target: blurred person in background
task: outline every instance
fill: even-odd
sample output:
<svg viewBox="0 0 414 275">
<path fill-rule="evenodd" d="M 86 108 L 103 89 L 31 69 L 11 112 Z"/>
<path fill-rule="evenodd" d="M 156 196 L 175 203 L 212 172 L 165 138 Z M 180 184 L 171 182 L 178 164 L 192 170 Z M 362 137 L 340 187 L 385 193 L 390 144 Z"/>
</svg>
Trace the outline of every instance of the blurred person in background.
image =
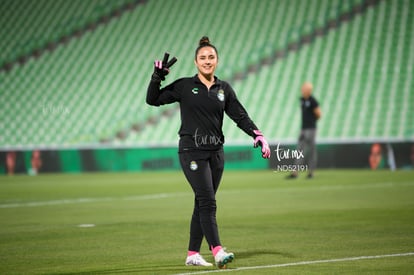
<svg viewBox="0 0 414 275">
<path fill-rule="evenodd" d="M 10 175 L 14 175 L 15 171 L 16 163 L 16 152 L 12 151 L 10 151 L 6 153 L 6 162 L 7 174 Z"/>
<path fill-rule="evenodd" d="M 414 167 L 414 143 L 411 148 L 411 152 L 410 157 L 413 169 Z"/>
<path fill-rule="evenodd" d="M 31 167 L 29 171 L 29 174 L 32 175 L 37 175 L 39 172 L 42 165 L 41 152 L 38 150 L 34 150 L 33 152 L 32 150 L 31 163 Z"/>
<path fill-rule="evenodd" d="M 384 168 L 385 166 L 385 159 L 383 158 L 383 154 L 381 145 L 379 143 L 376 143 L 372 144 L 369 157 L 369 163 L 371 170 L 376 170 L 380 168 Z"/>
<path fill-rule="evenodd" d="M 308 162 L 307 166 L 308 172 L 307 178 L 309 179 L 313 178 L 315 169 L 317 164 L 316 136 L 317 128 L 317 122 L 321 117 L 321 110 L 318 101 L 312 96 L 313 88 L 313 84 L 309 82 L 304 82 L 301 88 L 302 97 L 300 98 L 302 119 L 302 123 L 301 130 L 298 141 L 297 150 L 304 153 L 304 156 L 308 158 Z M 290 179 L 294 179 L 298 177 L 298 171 L 303 169 L 298 169 L 303 163 L 305 158 L 299 158 L 295 160 L 294 168 L 296 167 L 295 171 L 292 171 L 290 175 L 286 178 Z"/>
<path fill-rule="evenodd" d="M 195 52 L 194 62 L 199 72 L 194 76 L 179 79 L 161 89 L 161 82 L 169 72 L 169 68 L 174 62 L 168 60 L 168 55 L 164 56 L 164 61 L 155 61 L 154 71 L 148 88 L 146 101 L 150 105 L 157 106 L 179 102 L 181 115 L 181 126 L 179 132 L 179 158 L 182 169 L 195 195 L 193 212 L 190 225 L 190 238 L 185 265 L 212 266 L 200 254 L 200 248 L 204 236 L 212 252 L 216 265 L 220 268 L 225 268 L 227 263 L 231 262 L 234 257 L 234 253 L 229 253 L 224 250 L 220 241 L 216 217 L 216 193 L 218 189 L 224 168 L 224 155 L 223 151 L 224 137 L 222 130 L 224 112 L 244 131 L 254 139 L 254 147 L 261 146 L 263 158 L 270 158 L 270 149 L 266 140 L 248 115 L 245 109 L 238 100 L 234 91 L 228 83 L 219 79 L 215 75 L 215 70 L 218 63 L 218 53 L 216 47 L 210 43 L 208 37 L 202 37 Z"/>
</svg>

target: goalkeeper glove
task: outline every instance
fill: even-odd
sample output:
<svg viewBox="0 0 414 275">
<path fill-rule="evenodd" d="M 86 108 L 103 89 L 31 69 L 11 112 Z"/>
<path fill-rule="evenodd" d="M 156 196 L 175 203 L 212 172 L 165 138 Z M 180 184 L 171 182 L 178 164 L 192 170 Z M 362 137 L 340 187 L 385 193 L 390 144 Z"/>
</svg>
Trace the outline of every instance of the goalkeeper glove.
<svg viewBox="0 0 414 275">
<path fill-rule="evenodd" d="M 253 130 L 254 135 L 255 133 L 254 147 L 256 148 L 259 146 L 261 146 L 262 157 L 265 158 L 269 159 L 271 155 L 271 151 L 268 143 L 261 132 L 258 130 Z"/>
<path fill-rule="evenodd" d="M 178 58 L 174 57 L 169 61 L 168 62 L 169 56 L 169 54 L 170 53 L 166 52 L 162 61 L 160 60 L 156 60 L 154 63 L 154 74 L 153 72 L 152 79 L 155 81 L 160 81 L 165 80 L 165 76 L 168 75 L 169 71 L 170 71 L 169 68 L 173 65 L 174 65 Z"/>
</svg>

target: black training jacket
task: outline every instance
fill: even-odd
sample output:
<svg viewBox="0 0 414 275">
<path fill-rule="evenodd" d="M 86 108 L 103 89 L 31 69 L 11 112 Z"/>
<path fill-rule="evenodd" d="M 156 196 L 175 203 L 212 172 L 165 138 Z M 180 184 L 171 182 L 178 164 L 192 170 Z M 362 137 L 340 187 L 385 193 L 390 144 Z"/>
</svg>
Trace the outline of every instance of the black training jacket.
<svg viewBox="0 0 414 275">
<path fill-rule="evenodd" d="M 228 83 L 215 78 L 215 84 L 208 90 L 206 86 L 200 81 L 197 75 L 193 77 L 182 78 L 177 80 L 165 87 L 160 89 L 160 81 L 152 79 L 148 88 L 146 101 L 148 105 L 158 106 L 172 103 L 179 102 L 181 115 L 181 126 L 179 130 L 180 141 L 179 146 L 179 151 L 182 152 L 192 150 L 216 150 L 221 149 L 224 142 L 224 136 L 222 130 L 224 112 L 245 132 L 250 136 L 255 137 L 253 131 L 258 129 L 249 116 L 245 109 L 238 100 L 234 91 Z"/>
</svg>

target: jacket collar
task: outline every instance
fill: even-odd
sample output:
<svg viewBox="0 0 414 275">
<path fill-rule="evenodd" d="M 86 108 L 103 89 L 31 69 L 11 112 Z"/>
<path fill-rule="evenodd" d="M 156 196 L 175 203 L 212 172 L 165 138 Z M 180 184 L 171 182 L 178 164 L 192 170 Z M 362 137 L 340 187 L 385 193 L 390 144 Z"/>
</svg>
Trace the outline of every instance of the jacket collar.
<svg viewBox="0 0 414 275">
<path fill-rule="evenodd" d="M 194 74 L 193 81 L 196 83 L 202 84 L 201 80 L 199 78 L 197 73 L 195 76 Z M 221 84 L 221 80 L 216 76 L 214 76 L 215 82 L 214 86 L 215 85 L 217 85 Z"/>
</svg>

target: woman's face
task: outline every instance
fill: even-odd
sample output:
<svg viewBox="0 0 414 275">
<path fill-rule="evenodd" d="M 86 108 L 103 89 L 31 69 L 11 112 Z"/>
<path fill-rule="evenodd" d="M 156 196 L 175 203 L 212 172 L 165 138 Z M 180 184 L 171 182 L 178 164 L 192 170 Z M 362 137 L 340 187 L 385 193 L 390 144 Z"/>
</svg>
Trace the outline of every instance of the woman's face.
<svg viewBox="0 0 414 275">
<path fill-rule="evenodd" d="M 213 47 L 206 46 L 206 47 L 201 48 L 198 52 L 196 57 L 195 64 L 197 66 L 199 73 L 207 77 L 208 76 L 214 76 L 214 74 L 218 61 L 217 54 Z"/>
</svg>

